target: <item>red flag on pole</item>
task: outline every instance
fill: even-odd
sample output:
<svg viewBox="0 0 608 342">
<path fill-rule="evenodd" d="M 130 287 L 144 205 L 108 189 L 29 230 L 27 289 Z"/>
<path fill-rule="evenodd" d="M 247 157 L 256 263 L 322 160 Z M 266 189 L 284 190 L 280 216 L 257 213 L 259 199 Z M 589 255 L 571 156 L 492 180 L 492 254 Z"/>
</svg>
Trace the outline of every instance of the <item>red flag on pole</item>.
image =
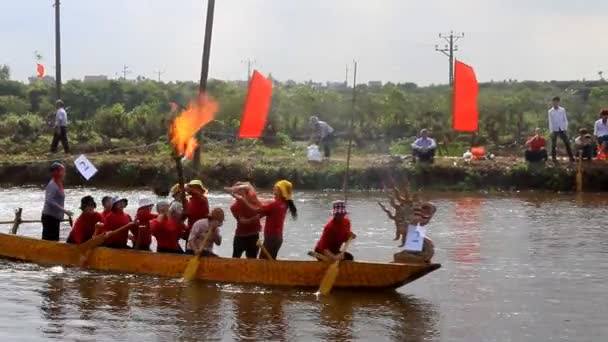
<svg viewBox="0 0 608 342">
<path fill-rule="evenodd" d="M 455 131 L 474 132 L 478 131 L 478 110 L 477 106 L 478 84 L 473 68 L 457 60 L 455 62 L 455 69 L 453 91 L 453 128 Z"/>
<path fill-rule="evenodd" d="M 38 63 L 37 64 L 37 77 L 39 78 L 43 78 L 45 73 L 45 69 L 43 65 Z"/>
<path fill-rule="evenodd" d="M 258 138 L 263 132 L 271 102 L 272 90 L 272 81 L 267 79 L 255 69 L 250 83 L 242 117 L 239 133 L 239 138 Z"/>
</svg>

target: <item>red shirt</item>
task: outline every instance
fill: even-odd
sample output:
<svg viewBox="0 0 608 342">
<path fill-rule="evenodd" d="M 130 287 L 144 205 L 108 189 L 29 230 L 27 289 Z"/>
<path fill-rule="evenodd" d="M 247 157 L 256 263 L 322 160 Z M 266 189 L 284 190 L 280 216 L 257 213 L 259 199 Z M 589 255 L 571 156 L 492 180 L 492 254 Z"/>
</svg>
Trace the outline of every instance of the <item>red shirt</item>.
<svg viewBox="0 0 608 342">
<path fill-rule="evenodd" d="M 333 254 L 338 254 L 343 243 L 347 241 L 351 234 L 351 224 L 348 216 L 338 220 L 333 218 L 328 221 L 324 228 L 321 236 L 315 248 L 318 253 L 323 253 L 324 250 L 330 250 Z"/>
<path fill-rule="evenodd" d="M 197 221 L 204 218 L 208 218 L 209 214 L 209 205 L 207 197 L 205 196 L 200 197 L 196 196 L 192 196 L 189 200 L 186 205 L 186 212 L 188 219 L 188 230 L 191 229 L 192 225 Z"/>
<path fill-rule="evenodd" d="M 180 238 L 182 238 L 186 231 L 186 227 L 181 221 L 177 221 L 173 218 L 169 218 L 161 221 L 155 219 L 150 222 L 151 234 L 156 238 L 157 242 L 157 248 L 161 248 L 175 250 L 180 250 L 179 242 Z"/>
<path fill-rule="evenodd" d="M 250 236 L 259 233 L 261 230 L 261 224 L 259 219 L 257 219 L 245 224 L 239 222 L 239 218 L 249 219 L 257 215 L 257 211 L 253 210 L 239 201 L 235 201 L 232 205 L 230 209 L 233 215 L 237 221 L 237 227 L 235 232 L 235 236 Z"/>
<path fill-rule="evenodd" d="M 103 217 L 101 213 L 93 211 L 94 212 L 84 212 L 77 218 L 71 231 L 66 242 L 71 243 L 80 244 L 89 240 L 93 236 L 95 229 L 95 225 L 99 222 L 103 222 Z"/>
<path fill-rule="evenodd" d="M 541 136 L 534 136 L 527 141 L 529 151 L 535 151 L 533 152 L 539 151 L 543 148 L 544 148 L 546 144 L 545 139 Z"/>
<path fill-rule="evenodd" d="M 150 221 L 151 221 L 157 218 L 157 215 L 150 212 L 150 210 L 146 208 L 139 208 L 136 214 L 136 219 L 141 226 L 145 226 L 145 228 L 133 227 L 131 231 L 134 237 L 134 241 L 137 241 L 140 232 L 142 234 L 139 247 L 141 249 L 149 249 L 152 239 L 150 227 Z"/>
<path fill-rule="evenodd" d="M 110 213 L 111 213 L 111 210 L 105 209 L 104 209 L 102 213 L 101 213 L 104 218 Z"/>
<path fill-rule="evenodd" d="M 264 229 L 264 236 L 278 236 L 282 237 L 286 214 L 288 208 L 286 202 L 282 200 L 274 200 L 263 205 L 260 211 L 261 214 L 266 217 Z"/>
<path fill-rule="evenodd" d="M 101 232 L 107 232 L 116 230 L 126 225 L 132 221 L 131 217 L 127 214 L 122 211 L 118 212 L 113 211 L 106 215 L 104 219 L 104 225 Z M 104 246 L 117 247 L 122 247 L 127 245 L 128 237 L 129 230 L 125 230 L 117 235 L 109 238 L 105 240 Z"/>
</svg>

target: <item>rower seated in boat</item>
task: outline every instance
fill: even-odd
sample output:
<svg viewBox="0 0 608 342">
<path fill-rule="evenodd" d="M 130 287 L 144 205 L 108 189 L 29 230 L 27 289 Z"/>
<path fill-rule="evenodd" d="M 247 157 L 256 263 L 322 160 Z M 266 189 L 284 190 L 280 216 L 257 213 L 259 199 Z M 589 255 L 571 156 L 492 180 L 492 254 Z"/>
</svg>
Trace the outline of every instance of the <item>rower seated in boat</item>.
<svg viewBox="0 0 608 342">
<path fill-rule="evenodd" d="M 195 222 L 201 219 L 207 218 L 209 215 L 209 205 L 207 197 L 208 191 L 200 180 L 191 180 L 186 186 L 186 191 L 190 196 L 186 204 L 185 215 L 187 217 L 188 231 L 191 229 Z"/>
<path fill-rule="evenodd" d="M 434 243 L 427 237 L 425 237 L 423 242 L 422 251 L 418 252 L 405 249 L 398 253 L 394 254 L 394 262 L 401 263 L 415 263 L 419 262 L 430 263 L 431 260 L 434 254 Z M 436 211 L 436 207 L 430 202 L 423 202 L 415 207 L 413 211 L 413 215 L 410 221 L 410 225 L 407 227 L 403 227 L 401 233 L 407 235 L 408 233 L 409 227 L 416 226 L 425 226 L 430 222 Z"/>
<path fill-rule="evenodd" d="M 95 200 L 90 196 L 84 196 L 81 200 L 80 210 L 82 210 L 82 214 L 77 218 L 66 242 L 72 244 L 81 244 L 91 239 L 95 231 L 96 224 L 103 221 L 103 215 L 100 213 L 95 211 L 96 207 Z"/>
<path fill-rule="evenodd" d="M 182 203 L 174 201 L 170 206 L 167 215 L 167 217 L 161 220 L 155 219 L 151 221 L 151 232 L 157 241 L 157 252 L 162 253 L 176 253 L 181 254 L 184 252 L 179 244 L 180 238 L 185 238 L 186 227 L 182 220 L 183 208 Z"/>
<path fill-rule="evenodd" d="M 155 206 L 151 199 L 147 198 L 142 198 L 139 202 L 137 211 L 136 215 L 136 219 L 140 225 L 133 228 L 131 231 L 133 235 L 133 243 L 134 249 L 146 251 L 150 251 L 150 245 L 152 240 L 150 228 L 150 222 L 157 218 L 157 214 L 152 213 L 152 208 Z"/>
<path fill-rule="evenodd" d="M 220 208 L 214 208 L 211 212 L 208 218 L 204 218 L 197 221 L 193 225 L 188 238 L 186 253 L 194 255 L 201 247 L 204 241 L 205 243 L 205 247 L 200 256 L 217 257 L 217 255 L 213 253 L 213 244 L 220 246 L 222 241 L 222 237 L 220 234 L 219 229 L 222 225 L 224 221 L 224 211 Z M 210 234 L 208 238 L 205 237 Z"/>
<path fill-rule="evenodd" d="M 97 232 L 102 233 L 108 233 L 118 229 L 132 222 L 132 219 L 130 215 L 124 212 L 124 210 L 128 204 L 128 200 L 125 198 L 113 197 L 111 203 L 111 212 L 105 216 L 104 220 L 102 225 L 97 225 Z M 129 248 L 128 244 L 127 246 L 129 230 L 124 230 L 119 233 L 113 235 L 107 238 L 103 244 L 103 246 L 113 248 Z"/>
<path fill-rule="evenodd" d="M 333 217 L 326 223 L 321 236 L 315 248 L 315 252 L 324 255 L 334 261 L 341 260 L 354 260 L 353 254 L 340 251 L 342 245 L 352 238 L 354 239 L 357 236 L 351 232 L 351 226 L 350 219 L 346 216 L 347 214 L 346 206 L 344 201 L 335 201 L 332 206 L 333 208 Z"/>
</svg>

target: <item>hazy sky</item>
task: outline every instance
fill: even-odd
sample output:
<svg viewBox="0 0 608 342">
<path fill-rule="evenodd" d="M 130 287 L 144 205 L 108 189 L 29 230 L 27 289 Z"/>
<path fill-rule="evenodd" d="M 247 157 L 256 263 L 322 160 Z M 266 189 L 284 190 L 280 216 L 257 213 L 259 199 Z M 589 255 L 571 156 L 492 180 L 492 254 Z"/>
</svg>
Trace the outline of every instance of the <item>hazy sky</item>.
<svg viewBox="0 0 608 342">
<path fill-rule="evenodd" d="M 255 67 L 266 74 L 270 72 L 279 80 L 344 80 L 346 64 L 355 59 L 359 62 L 359 81 L 376 80 L 425 84 L 447 82 L 448 58 L 433 49 L 436 44 L 445 44 L 438 32 L 465 32 L 465 38 L 459 42 L 458 58 L 475 67 L 480 81 L 499 80 L 511 78 L 520 80 L 595 79 L 599 70 L 608 70 L 608 45 L 604 43 L 608 32 L 608 0 L 281 0 L 217 0 L 209 76 L 222 79 L 245 79 L 247 66 L 241 61 L 249 57 L 256 60 Z M 68 79 L 99 74 L 115 77 L 126 63 L 132 71 L 129 78 L 139 75 L 156 78 L 154 70 L 164 70 L 163 80 L 195 80 L 199 78 L 206 4 L 203 0 L 62 0 L 62 17 L 63 78 Z M 48 74 L 54 74 L 54 11 L 51 0 L 0 0 L 0 62 L 11 66 L 13 79 L 23 80 L 35 74 L 35 50 L 43 55 Z"/>
</svg>

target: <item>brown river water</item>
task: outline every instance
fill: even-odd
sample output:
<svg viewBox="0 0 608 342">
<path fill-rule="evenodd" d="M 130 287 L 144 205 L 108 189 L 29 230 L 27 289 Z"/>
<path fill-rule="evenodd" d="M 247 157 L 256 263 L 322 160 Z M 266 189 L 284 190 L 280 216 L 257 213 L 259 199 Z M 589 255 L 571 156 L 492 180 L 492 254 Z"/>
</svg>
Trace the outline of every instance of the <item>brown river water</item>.
<svg viewBox="0 0 608 342">
<path fill-rule="evenodd" d="M 317 298 L 313 293 L 303 290 L 203 283 L 186 286 L 176 280 L 136 275 L 99 273 L 59 267 L 46 267 L 0 260 L 0 341 L 33 341 L 53 339 L 69 341 L 608 341 L 608 198 L 604 195 L 587 194 L 583 196 L 547 193 L 495 195 L 438 193 L 429 195 L 440 210 L 427 228 L 437 248 L 434 261 L 442 263 L 442 268 L 415 282 L 390 293 L 335 292 L 328 297 Z M 349 201 L 353 230 L 359 235 L 350 249 L 358 260 L 387 261 L 397 250 L 393 226 L 375 204 L 380 194 L 357 194 Z M 297 221 L 288 220 L 284 244 L 279 257 L 285 259 L 308 259 L 305 252 L 312 248 L 329 214 L 330 203 L 340 195 L 332 193 L 298 193 L 296 197 L 300 215 Z M 37 189 L 13 189 L 0 190 L 0 219 L 12 219 L 15 207 L 24 206 L 24 219 L 38 218 L 44 193 Z M 77 208 L 80 196 L 90 192 L 98 199 L 109 191 L 67 189 L 67 207 Z M 230 216 L 223 227 L 224 243 L 217 251 L 224 256 L 230 255 L 234 221 Z M 212 192 L 210 203 L 227 209 L 231 201 L 228 196 Z M 20 227 L 19 235 L 39 236 L 41 228 L 35 223 Z M 132 212 L 140 195 L 148 192 L 120 192 L 132 201 L 128 211 Z M 63 226 L 62 239 L 68 235 L 69 227 Z"/>
</svg>

